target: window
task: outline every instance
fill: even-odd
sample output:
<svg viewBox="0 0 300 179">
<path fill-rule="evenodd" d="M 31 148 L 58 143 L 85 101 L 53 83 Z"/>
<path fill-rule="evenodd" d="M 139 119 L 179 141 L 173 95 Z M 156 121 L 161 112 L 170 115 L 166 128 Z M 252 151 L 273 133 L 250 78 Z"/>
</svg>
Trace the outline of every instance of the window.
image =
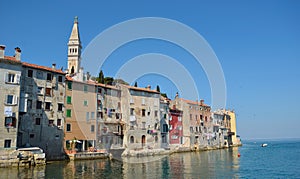
<svg viewBox="0 0 300 179">
<path fill-rule="evenodd" d="M 203 115 L 200 115 L 200 120 L 204 119 L 203 118 Z"/>
<path fill-rule="evenodd" d="M 168 125 L 167 124 L 163 124 L 163 127 L 162 132 L 166 133 L 167 131 L 168 133 Z"/>
<path fill-rule="evenodd" d="M 48 96 L 51 96 L 51 88 L 46 88 L 46 94 L 44 95 Z"/>
<path fill-rule="evenodd" d="M 30 134 L 30 138 L 34 138 L 34 134 Z"/>
<path fill-rule="evenodd" d="M 130 104 L 134 104 L 134 99 L 132 97 L 130 100 Z"/>
<path fill-rule="evenodd" d="M 16 118 L 14 117 L 5 117 L 5 127 L 8 128 L 16 128 Z"/>
<path fill-rule="evenodd" d="M 102 89 L 100 88 L 98 88 L 98 93 L 102 93 Z"/>
<path fill-rule="evenodd" d="M 57 119 L 57 126 L 61 126 L 62 124 L 62 120 L 61 119 Z"/>
<path fill-rule="evenodd" d="M 84 85 L 84 92 L 87 92 L 88 90 L 88 86 L 86 85 Z"/>
<path fill-rule="evenodd" d="M 134 137 L 132 135 L 130 138 L 130 143 L 134 143 Z"/>
<path fill-rule="evenodd" d="M 89 121 L 89 112 L 86 112 L 86 121 Z"/>
<path fill-rule="evenodd" d="M 37 92 L 37 94 L 42 95 L 43 93 L 43 87 L 38 87 Z"/>
<path fill-rule="evenodd" d="M 193 132 L 193 127 L 190 127 L 190 132 Z"/>
<path fill-rule="evenodd" d="M 158 141 L 158 136 L 155 136 L 155 143 L 159 142 Z"/>
<path fill-rule="evenodd" d="M 54 124 L 54 120 L 49 120 L 48 124 L 49 126 L 53 126 Z"/>
<path fill-rule="evenodd" d="M 94 132 L 95 130 L 95 126 L 93 125 L 91 125 L 91 132 Z"/>
<path fill-rule="evenodd" d="M 198 119 L 198 115 L 195 115 L 196 122 Z"/>
<path fill-rule="evenodd" d="M 18 100 L 18 97 L 15 95 L 6 95 L 6 100 L 5 104 L 10 105 L 16 105 Z"/>
<path fill-rule="evenodd" d="M 155 113 L 155 117 L 159 116 L 158 115 L 158 111 L 156 109 Z"/>
<path fill-rule="evenodd" d="M 62 111 L 63 109 L 63 104 L 59 103 L 58 104 L 58 111 Z"/>
<path fill-rule="evenodd" d="M 192 114 L 190 114 L 190 120 L 192 120 Z"/>
<path fill-rule="evenodd" d="M 51 73 L 47 73 L 47 81 L 51 81 L 52 79 L 52 74 Z"/>
<path fill-rule="evenodd" d="M 71 117 L 71 109 L 67 109 L 66 112 L 66 117 Z"/>
<path fill-rule="evenodd" d="M 32 78 L 33 76 L 33 70 L 28 70 L 27 73 L 27 77 L 28 77 Z"/>
<path fill-rule="evenodd" d="M 59 75 L 58 78 L 58 82 L 63 82 L 63 77 Z"/>
<path fill-rule="evenodd" d="M 207 116 L 205 116 L 205 122 L 207 122 Z"/>
<path fill-rule="evenodd" d="M 27 110 L 33 109 L 32 108 L 32 101 L 33 100 L 29 99 L 27 101 Z"/>
<path fill-rule="evenodd" d="M 178 118 L 178 121 L 182 121 L 182 117 L 180 115 Z"/>
<path fill-rule="evenodd" d="M 36 105 L 36 109 L 42 109 L 42 101 L 37 101 Z"/>
<path fill-rule="evenodd" d="M 40 125 L 41 119 L 40 118 L 36 118 L 35 121 L 35 125 Z"/>
<path fill-rule="evenodd" d="M 146 99 L 142 98 L 142 105 L 145 105 L 145 100 Z"/>
<path fill-rule="evenodd" d="M 71 124 L 67 124 L 66 127 L 66 131 L 69 132 L 71 131 Z"/>
<path fill-rule="evenodd" d="M 67 104 L 71 104 L 71 96 L 67 96 Z"/>
<path fill-rule="evenodd" d="M 50 102 L 46 102 L 45 105 L 45 110 L 50 110 L 51 103 Z"/>
<path fill-rule="evenodd" d="M 88 101 L 86 100 L 84 100 L 84 104 L 82 105 L 87 106 L 88 106 Z"/>
<path fill-rule="evenodd" d="M 134 108 L 130 108 L 130 115 L 134 115 Z"/>
<path fill-rule="evenodd" d="M 71 90 L 72 88 L 72 82 L 68 81 L 68 89 Z"/>
<path fill-rule="evenodd" d="M 95 112 L 91 112 L 91 119 L 95 119 Z"/>
<path fill-rule="evenodd" d="M 8 73 L 6 73 L 5 77 L 5 81 L 6 83 L 19 84 L 20 80 L 20 74 Z"/>
<path fill-rule="evenodd" d="M 4 148 L 10 148 L 11 146 L 11 140 L 8 139 L 4 141 Z"/>
<path fill-rule="evenodd" d="M 116 119 L 121 119 L 121 113 L 116 113 Z"/>
<path fill-rule="evenodd" d="M 145 111 L 147 110 L 143 109 L 142 110 L 142 116 L 145 116 L 146 111 L 145 113 Z"/>
</svg>

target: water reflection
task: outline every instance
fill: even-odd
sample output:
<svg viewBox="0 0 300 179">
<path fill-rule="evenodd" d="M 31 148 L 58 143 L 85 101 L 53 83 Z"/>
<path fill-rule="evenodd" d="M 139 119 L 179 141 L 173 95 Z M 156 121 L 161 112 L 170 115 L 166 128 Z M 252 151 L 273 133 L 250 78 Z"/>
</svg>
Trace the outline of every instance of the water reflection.
<svg viewBox="0 0 300 179">
<path fill-rule="evenodd" d="M 153 157 L 137 158 L 133 160 L 140 160 L 143 162 L 133 163 L 129 162 L 133 158 L 130 158 L 123 162 L 115 160 L 103 159 L 99 160 L 60 162 L 52 162 L 43 167 L 21 168 L 0 168 L 0 177 L 3 178 L 125 178 L 129 179 L 134 178 L 141 178 L 145 179 L 150 178 L 205 178 L 239 178 L 239 167 L 238 148 L 234 148 L 232 149 L 217 150 L 192 153 L 178 153 L 167 156 L 160 156 L 158 160 L 153 161 Z M 152 162 L 147 162 L 149 158 L 151 158 Z"/>
</svg>

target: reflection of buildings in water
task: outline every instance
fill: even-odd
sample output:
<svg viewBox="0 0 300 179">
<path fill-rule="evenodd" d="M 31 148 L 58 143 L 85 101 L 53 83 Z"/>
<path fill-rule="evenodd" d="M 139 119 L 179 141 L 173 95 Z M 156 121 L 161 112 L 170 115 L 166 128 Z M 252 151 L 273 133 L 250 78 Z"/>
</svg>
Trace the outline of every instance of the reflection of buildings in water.
<svg viewBox="0 0 300 179">
<path fill-rule="evenodd" d="M 18 168 L 16 167 L 10 168 L 0 168 L 0 178 L 45 178 L 45 167 L 47 166 L 41 166 L 37 167 L 22 167 Z"/>
</svg>

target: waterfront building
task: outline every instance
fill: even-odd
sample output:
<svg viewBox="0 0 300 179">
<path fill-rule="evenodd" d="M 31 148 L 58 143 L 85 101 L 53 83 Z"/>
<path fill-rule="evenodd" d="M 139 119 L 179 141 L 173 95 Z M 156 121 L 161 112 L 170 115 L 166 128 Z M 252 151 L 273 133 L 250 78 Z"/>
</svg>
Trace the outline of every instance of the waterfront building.
<svg viewBox="0 0 300 179">
<path fill-rule="evenodd" d="M 22 62 L 21 91 L 20 106 L 20 110 L 18 138 L 18 147 L 37 146 L 43 149 L 46 154 L 46 159 L 59 159 L 64 157 L 62 147 L 63 137 L 64 115 L 65 82 L 65 74 L 62 70 L 56 69 L 56 65 L 54 64 L 50 67 L 41 66 L 24 62 Z"/>
<path fill-rule="evenodd" d="M 194 149 L 198 149 L 200 147 L 205 147 L 209 145 L 212 145 L 212 141 L 215 137 L 212 132 L 212 121 L 211 114 L 210 110 L 211 110 L 210 106 L 204 103 L 204 100 L 200 100 L 200 102 L 196 101 L 186 100 L 188 99 L 179 98 L 179 94 L 176 94 L 176 98 L 172 101 L 171 105 L 175 105 L 177 109 L 182 111 L 183 138 L 182 139 L 182 147 L 190 147 Z"/>
<path fill-rule="evenodd" d="M 169 99 L 166 97 L 160 96 L 160 124 L 161 142 L 161 148 L 168 148 L 170 143 L 169 140 L 169 121 L 170 113 L 169 109 L 170 99 Z"/>
<path fill-rule="evenodd" d="M 161 120 L 159 109 L 160 111 L 160 92 L 153 90 L 152 91 L 149 85 L 147 88 L 142 88 L 129 86 L 125 85 L 121 85 L 122 93 L 122 104 L 123 118 L 125 123 L 126 123 L 124 135 L 124 147 L 129 150 L 139 150 L 148 148 L 151 149 L 156 149 L 161 147 L 160 118 Z"/>
<path fill-rule="evenodd" d="M 4 152 L 5 153 L 9 151 L 15 150 L 17 146 L 17 142 L 19 110 L 20 88 L 20 80 L 22 68 L 22 64 L 20 60 L 21 52 L 20 48 L 16 48 L 15 55 L 14 57 L 5 56 L 5 46 L 0 44 L 0 97 L 1 101 L 0 110 L 0 153 Z"/>
<path fill-rule="evenodd" d="M 173 108 L 170 109 L 169 124 L 169 138 L 170 144 L 174 146 L 174 145 L 181 146 L 182 143 L 183 145 L 183 126 L 182 119 L 183 111 L 176 109 L 176 105 L 173 105 Z"/>
</svg>

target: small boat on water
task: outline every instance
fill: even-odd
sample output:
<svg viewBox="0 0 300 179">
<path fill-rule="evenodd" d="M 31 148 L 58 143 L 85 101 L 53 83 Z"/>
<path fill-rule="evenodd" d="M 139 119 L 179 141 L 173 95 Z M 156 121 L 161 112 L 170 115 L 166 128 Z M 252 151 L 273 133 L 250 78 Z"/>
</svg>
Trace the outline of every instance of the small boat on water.
<svg viewBox="0 0 300 179">
<path fill-rule="evenodd" d="M 261 143 L 261 147 L 267 147 L 268 144 L 267 143 L 263 143 L 262 145 Z"/>
</svg>

